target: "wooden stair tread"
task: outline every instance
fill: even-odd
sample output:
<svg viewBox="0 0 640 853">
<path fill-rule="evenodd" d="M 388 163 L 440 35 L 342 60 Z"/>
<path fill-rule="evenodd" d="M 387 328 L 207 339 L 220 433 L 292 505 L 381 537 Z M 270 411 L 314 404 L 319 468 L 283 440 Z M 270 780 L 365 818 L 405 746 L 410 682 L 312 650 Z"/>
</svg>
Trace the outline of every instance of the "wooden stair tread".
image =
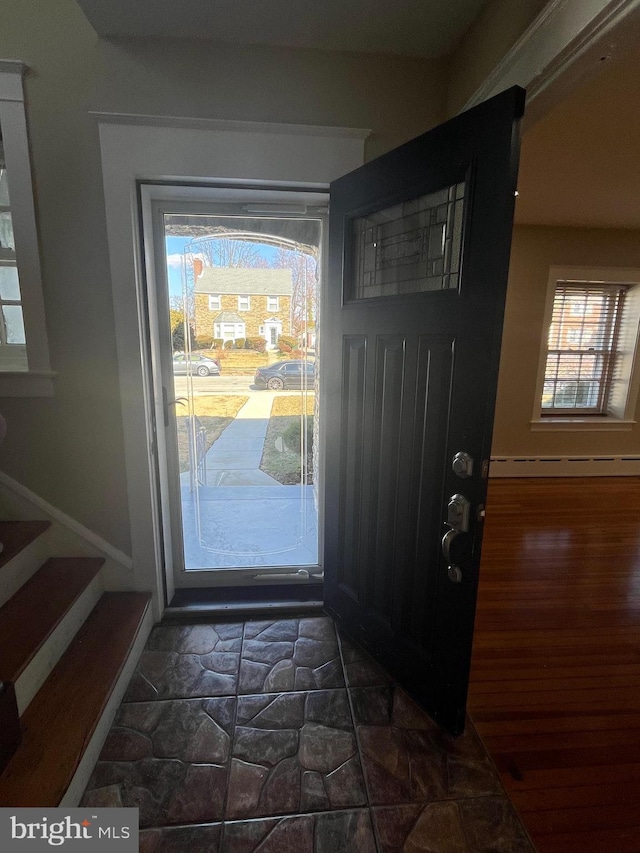
<svg viewBox="0 0 640 853">
<path fill-rule="evenodd" d="M 150 601 L 150 594 L 135 592 L 113 592 L 104 594 L 67 650 L 22 717 L 23 741 L 0 777 L 0 805 L 19 807 L 54 807 L 58 806 L 73 777 L 84 751 L 94 732 L 134 642 Z"/>
<path fill-rule="evenodd" d="M 0 556 L 0 568 L 6 564 L 28 545 L 50 527 L 50 522 L 46 521 L 0 521 L 0 542 L 4 546 Z"/>
<path fill-rule="evenodd" d="M 45 563 L 14 595 L 0 610 L 0 680 L 14 682 L 67 612 L 97 574 L 104 562 L 101 558 L 52 558 Z"/>
</svg>

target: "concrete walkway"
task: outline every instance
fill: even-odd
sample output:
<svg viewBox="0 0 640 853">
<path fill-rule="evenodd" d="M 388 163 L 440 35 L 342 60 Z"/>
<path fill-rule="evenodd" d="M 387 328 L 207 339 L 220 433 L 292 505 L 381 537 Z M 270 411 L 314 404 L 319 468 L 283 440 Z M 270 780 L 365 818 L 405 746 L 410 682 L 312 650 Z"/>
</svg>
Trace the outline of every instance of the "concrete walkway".
<svg viewBox="0 0 640 853">
<path fill-rule="evenodd" d="M 271 566 L 300 566 L 317 564 L 317 514 L 312 486 L 284 486 L 259 468 L 273 402 L 278 392 L 265 391 L 259 394 L 252 394 L 231 423 L 208 451 L 206 457 L 207 485 L 199 487 L 196 494 L 189 491 L 189 473 L 181 475 L 185 562 L 187 570 L 225 568 L 245 568 Z"/>
<path fill-rule="evenodd" d="M 260 464 L 275 392 L 266 392 L 251 395 L 239 411 L 235 418 L 209 450 L 206 456 L 207 486 L 270 486 L 283 488 L 279 482 L 261 470 Z"/>
</svg>

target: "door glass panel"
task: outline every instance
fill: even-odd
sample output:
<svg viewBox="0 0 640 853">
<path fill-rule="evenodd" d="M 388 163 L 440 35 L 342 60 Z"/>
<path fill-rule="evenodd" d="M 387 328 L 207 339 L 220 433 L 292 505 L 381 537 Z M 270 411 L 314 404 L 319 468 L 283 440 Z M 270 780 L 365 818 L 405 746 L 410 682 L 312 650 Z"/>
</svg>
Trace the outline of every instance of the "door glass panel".
<svg viewBox="0 0 640 853">
<path fill-rule="evenodd" d="M 386 296 L 398 296 L 418 292 L 457 288 L 461 264 L 462 234 L 464 217 L 465 183 L 457 183 L 432 193 L 355 218 L 351 222 L 351 253 L 352 274 L 349 278 L 351 293 L 346 294 L 346 299 L 359 299 Z"/>
<path fill-rule="evenodd" d="M 178 440 L 181 499 L 180 504 L 185 570 L 190 571 L 313 566 L 318 564 L 317 513 L 317 434 L 318 404 L 315 367 L 316 323 L 321 220 L 315 219 L 238 215 L 164 214 L 164 230 L 174 366 L 173 387 Z"/>
</svg>

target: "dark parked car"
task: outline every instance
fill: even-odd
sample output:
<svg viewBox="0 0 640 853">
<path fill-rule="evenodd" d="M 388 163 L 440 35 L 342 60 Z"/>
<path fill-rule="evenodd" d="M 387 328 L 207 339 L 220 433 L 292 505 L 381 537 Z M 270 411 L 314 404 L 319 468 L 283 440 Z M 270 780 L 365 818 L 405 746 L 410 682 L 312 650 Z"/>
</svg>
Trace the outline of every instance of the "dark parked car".
<svg viewBox="0 0 640 853">
<path fill-rule="evenodd" d="M 189 372 L 202 376 L 220 375 L 220 364 L 218 360 L 192 352 L 190 356 L 183 353 L 175 353 L 173 357 L 173 373 L 177 375 L 185 375 Z"/>
<path fill-rule="evenodd" d="M 277 362 L 267 367 L 258 368 L 255 373 L 254 382 L 255 387 L 259 389 L 281 390 L 286 389 L 299 389 L 303 387 L 313 388 L 315 380 L 315 363 L 297 360 Z"/>
</svg>

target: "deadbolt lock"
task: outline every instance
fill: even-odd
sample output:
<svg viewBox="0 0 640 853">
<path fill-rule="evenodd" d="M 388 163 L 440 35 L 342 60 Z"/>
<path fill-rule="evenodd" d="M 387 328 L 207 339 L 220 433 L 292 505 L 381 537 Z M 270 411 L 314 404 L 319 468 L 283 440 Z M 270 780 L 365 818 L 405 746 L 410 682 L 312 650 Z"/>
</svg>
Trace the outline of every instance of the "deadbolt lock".
<svg viewBox="0 0 640 853">
<path fill-rule="evenodd" d="M 470 503 L 462 494 L 454 494 L 450 499 L 447 508 L 447 516 L 446 523 L 452 530 L 460 532 L 467 532 L 469 529 Z"/>
<path fill-rule="evenodd" d="M 473 468 L 473 459 L 467 452 L 457 452 L 452 461 L 452 470 L 457 476 L 464 479 L 472 476 Z"/>
</svg>

